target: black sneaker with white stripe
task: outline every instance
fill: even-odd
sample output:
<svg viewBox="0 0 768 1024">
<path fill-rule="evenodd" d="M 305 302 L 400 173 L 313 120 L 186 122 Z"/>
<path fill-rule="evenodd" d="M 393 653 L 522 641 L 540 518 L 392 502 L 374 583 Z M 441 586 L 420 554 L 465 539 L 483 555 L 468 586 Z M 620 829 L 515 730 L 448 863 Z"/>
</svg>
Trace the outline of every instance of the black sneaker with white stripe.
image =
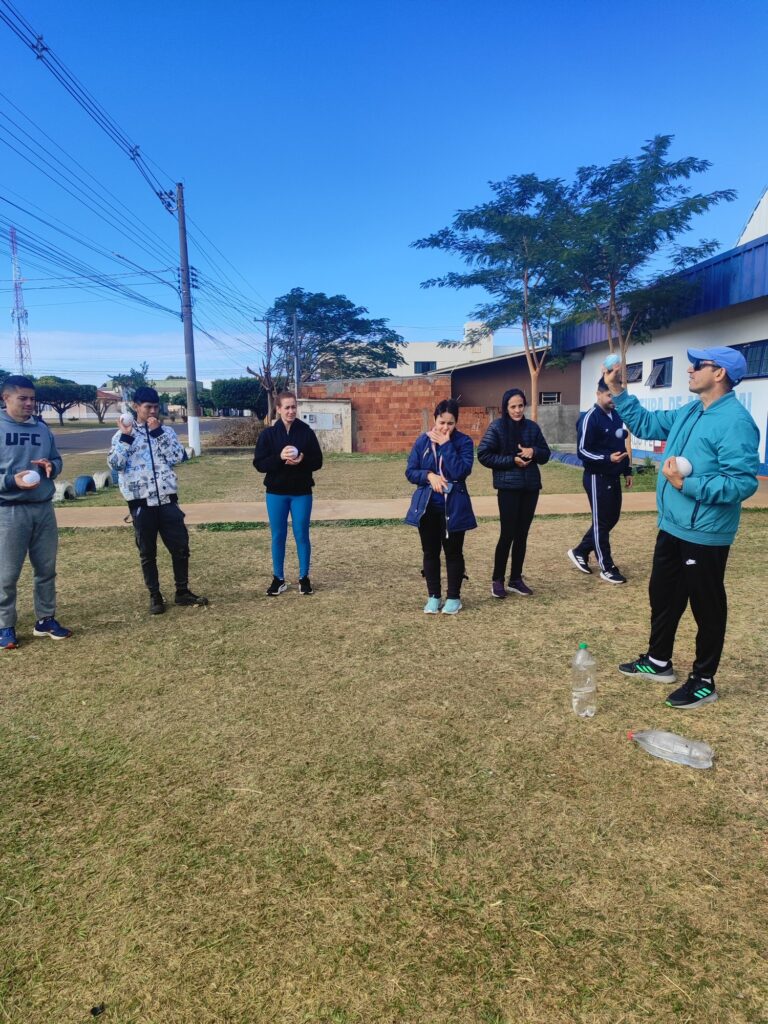
<svg viewBox="0 0 768 1024">
<path fill-rule="evenodd" d="M 579 571 L 585 574 L 592 574 L 592 570 L 589 566 L 588 561 L 584 556 L 578 553 L 574 549 L 570 549 L 567 553 L 570 560 Z"/>
<path fill-rule="evenodd" d="M 661 666 L 654 664 L 647 654 L 641 654 L 634 662 L 620 664 L 618 668 L 622 674 L 636 678 L 640 677 L 657 680 L 661 682 L 675 682 L 676 678 L 671 661 Z"/>
<path fill-rule="evenodd" d="M 314 592 L 309 576 L 303 576 L 299 581 L 299 590 L 301 595 L 305 596 L 312 595 Z"/>
<path fill-rule="evenodd" d="M 615 566 L 611 568 L 600 571 L 600 579 L 611 584 L 625 584 L 627 581 L 625 576 Z"/>
<path fill-rule="evenodd" d="M 284 579 L 273 576 L 272 581 L 266 592 L 266 596 L 277 596 L 283 593 L 288 589 L 288 585 Z"/>
<path fill-rule="evenodd" d="M 706 704 L 715 702 L 719 699 L 716 690 L 714 680 L 706 681 L 694 673 L 690 673 L 686 683 L 669 695 L 665 702 L 668 707 L 685 710 L 694 708 Z"/>
</svg>

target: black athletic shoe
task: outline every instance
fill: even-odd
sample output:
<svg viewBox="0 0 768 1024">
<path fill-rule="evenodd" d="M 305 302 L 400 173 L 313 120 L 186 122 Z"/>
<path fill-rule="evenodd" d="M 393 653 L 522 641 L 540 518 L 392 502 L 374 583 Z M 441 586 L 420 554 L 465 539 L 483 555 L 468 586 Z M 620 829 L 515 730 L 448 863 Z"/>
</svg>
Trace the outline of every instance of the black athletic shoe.
<svg viewBox="0 0 768 1024">
<path fill-rule="evenodd" d="M 164 613 L 166 609 L 164 600 L 161 593 L 158 592 L 150 595 L 149 613 L 153 615 L 159 615 Z"/>
<path fill-rule="evenodd" d="M 300 594 L 305 596 L 310 595 L 314 593 L 309 576 L 305 576 L 300 579 L 299 584 L 299 588 Z"/>
<path fill-rule="evenodd" d="M 589 567 L 588 560 L 574 550 L 575 549 L 570 549 L 567 553 L 570 560 L 579 571 L 586 574 L 592 574 L 592 569 Z"/>
<path fill-rule="evenodd" d="M 669 707 L 680 709 L 691 709 L 705 704 L 712 703 L 718 700 L 718 694 L 716 690 L 714 680 L 705 683 L 697 674 L 691 673 L 686 683 L 668 696 L 665 703 Z"/>
<path fill-rule="evenodd" d="M 207 606 L 209 602 L 207 598 L 198 596 L 188 589 L 183 591 L 177 591 L 175 597 L 175 604 L 182 606 L 196 606 L 200 607 Z"/>
<path fill-rule="evenodd" d="M 266 596 L 277 596 L 282 593 L 283 593 L 288 589 L 288 585 L 285 580 L 274 576 L 271 583 L 266 592 Z"/>
<path fill-rule="evenodd" d="M 670 660 L 663 666 L 659 666 L 651 662 L 647 654 L 641 654 L 634 662 L 619 664 L 619 671 L 624 675 L 658 680 L 662 682 L 676 682 L 676 677 Z"/>
<path fill-rule="evenodd" d="M 625 584 L 627 581 L 625 576 L 614 566 L 613 568 L 600 571 L 600 579 L 611 584 Z"/>
</svg>

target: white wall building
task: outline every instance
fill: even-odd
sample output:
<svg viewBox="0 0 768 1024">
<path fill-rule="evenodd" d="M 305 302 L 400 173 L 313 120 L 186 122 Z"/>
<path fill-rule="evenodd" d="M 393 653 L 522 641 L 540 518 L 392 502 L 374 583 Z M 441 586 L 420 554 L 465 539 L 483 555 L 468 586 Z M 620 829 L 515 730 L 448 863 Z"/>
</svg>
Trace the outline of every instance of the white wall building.
<svg viewBox="0 0 768 1024">
<path fill-rule="evenodd" d="M 474 339 L 468 347 L 450 348 L 441 347 L 439 341 L 407 342 L 401 352 L 407 363 L 391 370 L 393 376 L 404 377 L 446 369 L 455 366 L 493 357 L 494 353 L 494 333 L 484 331 L 482 322 L 472 320 L 464 325 L 465 340 L 474 335 Z"/>
</svg>

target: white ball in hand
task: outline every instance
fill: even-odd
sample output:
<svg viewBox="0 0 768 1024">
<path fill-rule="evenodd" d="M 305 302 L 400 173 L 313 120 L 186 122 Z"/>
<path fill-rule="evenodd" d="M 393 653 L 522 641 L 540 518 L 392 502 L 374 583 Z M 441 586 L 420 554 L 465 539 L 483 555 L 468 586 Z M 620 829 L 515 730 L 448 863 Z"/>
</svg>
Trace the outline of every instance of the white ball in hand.
<svg viewBox="0 0 768 1024">
<path fill-rule="evenodd" d="M 620 357 L 617 353 L 613 353 L 608 355 L 604 361 L 604 368 L 607 370 L 611 370 L 621 362 Z"/>
<path fill-rule="evenodd" d="M 693 467 L 690 461 L 684 456 L 676 456 L 676 464 L 678 472 L 682 477 L 686 477 L 690 475 Z"/>
<path fill-rule="evenodd" d="M 298 449 L 294 446 L 287 446 L 287 454 L 290 459 L 296 459 L 298 456 Z"/>
<path fill-rule="evenodd" d="M 128 428 L 132 428 L 134 423 L 134 417 L 129 413 L 123 413 L 120 417 L 120 422 L 122 426 Z"/>
<path fill-rule="evenodd" d="M 24 475 L 22 479 L 25 484 L 30 485 L 36 485 L 40 483 L 41 477 L 38 472 L 33 470 L 28 470 Z"/>
</svg>

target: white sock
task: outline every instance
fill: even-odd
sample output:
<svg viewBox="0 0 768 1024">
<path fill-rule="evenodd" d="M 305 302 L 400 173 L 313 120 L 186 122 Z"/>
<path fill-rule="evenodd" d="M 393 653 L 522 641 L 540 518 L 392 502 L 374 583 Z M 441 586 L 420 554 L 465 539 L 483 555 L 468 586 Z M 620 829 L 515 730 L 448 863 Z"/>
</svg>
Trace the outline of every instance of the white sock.
<svg viewBox="0 0 768 1024">
<path fill-rule="evenodd" d="M 655 659 L 649 655 L 648 658 L 651 663 L 657 666 L 662 667 L 666 666 L 669 663 L 666 661 Z"/>
</svg>

